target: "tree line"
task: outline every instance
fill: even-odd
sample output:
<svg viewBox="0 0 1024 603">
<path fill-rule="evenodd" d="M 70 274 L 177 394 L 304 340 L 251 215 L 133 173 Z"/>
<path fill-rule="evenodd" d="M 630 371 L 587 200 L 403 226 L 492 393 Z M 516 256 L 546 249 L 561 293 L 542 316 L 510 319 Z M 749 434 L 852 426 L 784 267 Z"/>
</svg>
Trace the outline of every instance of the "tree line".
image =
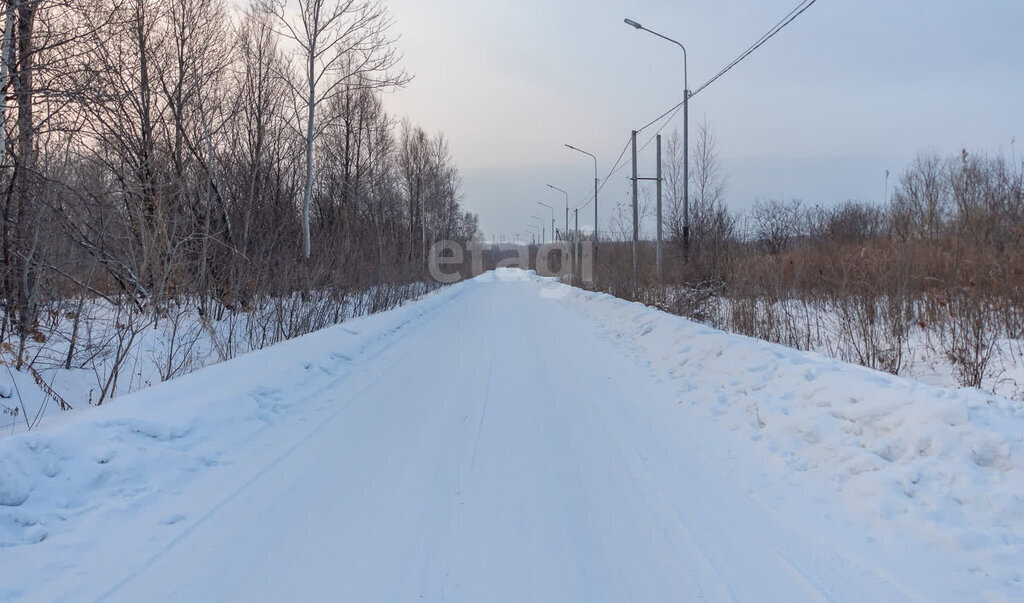
<svg viewBox="0 0 1024 603">
<path fill-rule="evenodd" d="M 21 367 L 28 343 L 47 337 L 45 325 L 55 312 L 74 319 L 69 367 L 78 326 L 73 301 L 103 300 L 127 315 L 159 318 L 170 306 L 185 303 L 205 319 L 251 308 L 260 298 L 297 296 L 300 301 L 331 291 L 336 298 L 357 290 L 423 281 L 429 244 L 441 238 L 467 241 L 477 233 L 477 217 L 461 208 L 461 180 L 444 135 L 430 135 L 408 121 L 399 121 L 384 109 L 383 95 L 411 82 L 402 68 L 391 16 L 379 0 L 255 0 L 239 9 L 225 0 L 3 0 L 3 39 L 0 47 L 0 186 L 2 186 L 2 233 L 0 233 L 1 339 Z"/>
</svg>

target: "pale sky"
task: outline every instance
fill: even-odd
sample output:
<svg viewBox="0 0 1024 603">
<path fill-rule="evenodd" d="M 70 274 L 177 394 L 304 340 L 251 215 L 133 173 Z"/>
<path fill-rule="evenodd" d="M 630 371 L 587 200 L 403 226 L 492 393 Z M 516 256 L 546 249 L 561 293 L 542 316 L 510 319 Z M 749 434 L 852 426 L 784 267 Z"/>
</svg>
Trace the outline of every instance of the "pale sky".
<svg viewBox="0 0 1024 603">
<path fill-rule="evenodd" d="M 569 191 L 571 208 L 588 201 L 593 189 L 593 161 L 562 146 L 567 142 L 598 155 L 601 178 L 608 173 L 632 131 L 682 100 L 683 57 L 678 47 L 622 23 L 628 17 L 685 44 L 689 55 L 689 84 L 695 90 L 797 5 L 795 0 L 386 0 L 395 19 L 405 66 L 417 79 L 385 101 L 393 113 L 447 136 L 464 179 L 465 206 L 481 215 L 481 228 L 489 238 L 524 233 L 531 214 L 546 215 L 536 200 L 564 208 L 564 196 L 545 187 L 549 183 Z M 728 179 L 727 204 L 741 211 L 758 199 L 800 198 L 809 203 L 829 204 L 848 199 L 879 201 L 884 197 L 886 168 L 893 172 L 891 183 L 919 150 L 953 154 L 962 149 L 1010 154 L 1013 138 L 1024 136 L 1024 3 L 1017 0 L 821 0 L 748 59 L 690 101 L 691 127 L 705 117 L 714 126 Z M 616 203 L 628 201 L 628 168 L 612 178 L 599 197 L 603 230 Z M 642 176 L 654 176 L 653 146 L 640 157 Z M 580 227 L 593 224 L 592 208 L 580 215 Z"/>
</svg>

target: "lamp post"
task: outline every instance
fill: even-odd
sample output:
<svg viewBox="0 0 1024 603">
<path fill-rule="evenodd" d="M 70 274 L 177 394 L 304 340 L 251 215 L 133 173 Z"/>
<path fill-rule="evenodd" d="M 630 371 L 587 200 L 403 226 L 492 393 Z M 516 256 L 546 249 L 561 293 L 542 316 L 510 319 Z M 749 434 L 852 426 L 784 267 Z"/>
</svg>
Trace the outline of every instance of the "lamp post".
<svg viewBox="0 0 1024 603">
<path fill-rule="evenodd" d="M 531 214 L 531 219 L 537 220 L 540 224 L 541 245 L 546 243 L 545 236 L 546 224 L 545 220 L 541 218 Z"/>
<path fill-rule="evenodd" d="M 548 187 L 557 191 L 561 192 L 565 197 L 565 229 L 564 233 L 568 233 L 568 229 L 569 201 L 569 196 L 567 192 L 559 188 L 549 184 L 547 184 Z"/>
<path fill-rule="evenodd" d="M 573 243 L 573 277 L 577 276 L 580 265 L 579 250 L 580 238 L 579 234 L 578 213 L 578 207 L 574 211 L 574 219 L 575 221 Z"/>
<path fill-rule="evenodd" d="M 547 184 L 548 187 L 562 193 L 565 198 L 565 228 L 563 232 L 563 241 L 568 241 L 569 233 L 568 227 L 569 223 L 569 196 L 567 192 L 559 188 L 549 184 Z M 571 252 L 571 240 L 570 242 L 570 254 Z M 565 262 L 564 254 L 562 261 Z"/>
<path fill-rule="evenodd" d="M 688 102 L 690 95 L 688 84 L 687 54 L 685 46 L 679 42 L 661 34 L 653 31 L 630 19 L 625 19 L 626 24 L 638 30 L 643 30 L 667 41 L 674 43 L 682 49 L 684 62 L 684 96 L 683 103 L 684 137 L 683 144 L 684 148 L 683 186 L 684 190 L 684 214 L 683 237 L 684 261 L 688 262 L 689 254 L 689 214 L 688 191 L 689 178 L 688 165 Z"/>
<path fill-rule="evenodd" d="M 596 156 L 588 152 L 571 145 L 567 144 L 565 146 L 570 149 L 589 156 L 594 160 L 594 220 L 593 243 L 593 258 L 595 265 L 597 260 L 598 230 L 598 194 L 599 184 L 597 160 Z"/>
<path fill-rule="evenodd" d="M 551 232 L 553 242 L 555 238 L 555 223 L 554 208 L 548 204 L 538 201 L 537 203 L 543 206 L 548 208 L 551 212 Z"/>
</svg>

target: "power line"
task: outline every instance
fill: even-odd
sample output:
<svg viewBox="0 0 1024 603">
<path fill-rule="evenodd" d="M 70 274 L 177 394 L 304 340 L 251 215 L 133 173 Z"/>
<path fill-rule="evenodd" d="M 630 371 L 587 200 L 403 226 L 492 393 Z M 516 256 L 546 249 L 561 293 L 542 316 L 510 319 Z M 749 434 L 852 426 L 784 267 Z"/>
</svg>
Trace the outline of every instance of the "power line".
<svg viewBox="0 0 1024 603">
<path fill-rule="evenodd" d="M 602 190 L 607 182 L 618 169 L 620 169 L 619 164 L 625 156 L 629 148 L 631 140 L 628 139 L 614 165 L 611 171 L 602 179 L 598 188 L 598 193 Z M 578 207 L 577 209 L 584 209 L 595 200 L 593 195 L 591 195 L 586 203 Z M 623 163 L 622 168 L 626 165 Z"/>
<path fill-rule="evenodd" d="M 608 182 L 615 174 L 623 169 L 627 166 L 627 162 L 623 161 L 629 149 L 632 142 L 632 136 L 626 140 L 626 142 L 618 158 L 609 172 L 601 181 L 598 188 L 598 192 L 602 191 Z M 637 130 L 638 133 L 670 115 L 674 116 L 674 114 L 682 107 L 682 103 L 676 107 L 674 107 L 646 125 L 641 130 Z M 593 196 L 592 195 L 585 205 L 580 206 L 579 210 L 587 207 L 593 200 Z M 649 141 L 642 147 L 645 148 L 649 145 L 651 141 Z M 670 116 L 669 121 L 672 121 Z"/>
<path fill-rule="evenodd" d="M 663 130 L 666 127 L 671 123 L 675 116 L 683 107 L 682 103 L 681 103 L 671 111 L 671 114 L 662 126 L 638 149 L 638 153 L 646 149 L 656 138 Z"/>
<path fill-rule="evenodd" d="M 689 95 L 691 99 L 720 78 L 761 47 L 813 5 L 818 0 L 802 0 L 799 4 L 755 42 L 711 78 L 702 84 Z M 666 120 L 645 143 L 640 147 L 638 151 L 646 149 L 672 120 L 684 106 L 684 102 L 680 102 L 637 130 L 638 134 L 663 120 Z M 598 188 L 598 192 L 603 190 L 608 181 L 620 170 L 626 167 L 625 163 L 620 164 L 623 160 L 632 142 L 632 136 L 626 142 L 621 153 L 609 172 L 601 182 Z M 588 206 L 594 200 L 592 195 L 587 202 L 576 209 L 582 209 Z"/>
<path fill-rule="evenodd" d="M 766 34 L 714 76 L 695 90 L 690 96 L 691 98 L 707 87 L 726 73 L 766 43 L 813 5 L 818 0 L 804 0 Z"/>
<path fill-rule="evenodd" d="M 753 44 L 745 50 L 735 59 L 729 63 L 714 76 L 702 84 L 689 95 L 691 99 L 737 65 L 772 38 L 814 4 L 818 0 L 804 0 L 795 8 Z M 680 102 L 637 131 L 641 132 L 660 121 L 667 115 L 672 114 L 672 118 L 682 107 L 685 102 Z"/>
<path fill-rule="evenodd" d="M 766 33 L 710 79 L 701 85 L 688 96 L 691 99 L 729 71 L 762 46 L 814 4 L 818 0 L 803 0 Z M 639 151 L 646 149 L 662 131 L 674 118 L 683 107 L 684 103 L 680 102 L 644 127 L 639 132 L 662 120 L 665 116 L 670 115 L 665 122 L 643 145 Z"/>
</svg>

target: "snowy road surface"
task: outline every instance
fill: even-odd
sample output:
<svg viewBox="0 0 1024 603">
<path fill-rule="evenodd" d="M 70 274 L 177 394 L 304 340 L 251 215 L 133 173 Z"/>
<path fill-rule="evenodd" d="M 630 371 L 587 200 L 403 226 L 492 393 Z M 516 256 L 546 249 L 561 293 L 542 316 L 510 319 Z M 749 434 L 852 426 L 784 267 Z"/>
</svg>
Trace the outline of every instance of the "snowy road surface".
<svg viewBox="0 0 1024 603">
<path fill-rule="evenodd" d="M 0 538 L 0 597 L 37 600 L 498 601 L 857 601 L 1013 599 L 1021 576 L 998 571 L 1020 557 L 1020 532 L 1008 531 L 999 547 L 942 542 L 898 512 L 891 518 L 864 513 L 824 470 L 796 471 L 786 450 L 772 456 L 756 436 L 714 420 L 650 359 L 629 352 L 631 343 L 580 308 L 587 301 L 523 273 L 511 271 L 455 286 L 394 313 L 360 320 L 180 379 L 2 446 L 9 462 L 0 471 Z"/>
</svg>

